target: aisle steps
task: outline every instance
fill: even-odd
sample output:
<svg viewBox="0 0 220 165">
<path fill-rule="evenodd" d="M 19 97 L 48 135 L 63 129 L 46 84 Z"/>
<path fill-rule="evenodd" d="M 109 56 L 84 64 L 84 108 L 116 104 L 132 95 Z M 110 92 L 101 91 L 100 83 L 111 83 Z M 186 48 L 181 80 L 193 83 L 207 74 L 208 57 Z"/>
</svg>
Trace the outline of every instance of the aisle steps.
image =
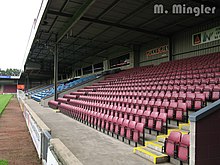
<svg viewBox="0 0 220 165">
<path fill-rule="evenodd" d="M 154 163 L 155 164 L 169 162 L 170 159 L 170 161 L 172 164 L 176 164 L 178 160 L 170 158 L 169 160 L 169 156 L 163 153 L 163 149 L 164 143 L 165 140 L 172 131 L 179 131 L 183 133 L 181 134 L 188 134 L 189 132 L 190 125 L 189 123 L 185 123 L 183 124 L 179 124 L 179 128 L 177 129 L 168 129 L 168 134 L 166 135 L 158 135 L 156 138 L 156 140 L 148 141 L 145 142 L 145 146 L 143 146 L 135 147 L 133 150 L 134 153 Z"/>
</svg>

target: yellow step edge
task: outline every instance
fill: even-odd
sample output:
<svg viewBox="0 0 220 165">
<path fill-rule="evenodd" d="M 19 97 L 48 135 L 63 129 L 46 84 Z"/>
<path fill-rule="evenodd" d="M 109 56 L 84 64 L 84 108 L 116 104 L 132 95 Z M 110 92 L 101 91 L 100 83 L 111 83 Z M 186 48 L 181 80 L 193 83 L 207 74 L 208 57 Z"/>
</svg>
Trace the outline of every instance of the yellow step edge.
<svg viewBox="0 0 220 165">
<path fill-rule="evenodd" d="M 167 133 L 168 131 L 167 135 L 170 135 L 171 132 L 176 131 L 180 131 L 180 129 L 168 129 Z"/>
<path fill-rule="evenodd" d="M 139 150 L 147 146 L 140 146 L 138 147 L 134 147 L 133 149 L 133 153 L 137 152 L 135 151 L 138 150 Z"/>
<path fill-rule="evenodd" d="M 159 142 L 157 141 L 146 141 L 145 143 L 145 147 L 146 146 L 150 144 L 155 146 L 158 147 L 162 148 L 163 146 L 159 144 L 153 143 L 155 142 Z"/>
<path fill-rule="evenodd" d="M 143 149 L 143 147 L 137 147 L 133 149 L 134 154 L 136 151 L 137 150 L 143 152 L 145 154 L 153 157 L 154 161 L 153 163 L 156 164 L 156 159 L 159 158 L 165 157 L 168 155 L 164 154 L 160 155 L 162 156 L 158 156 L 150 152 Z"/>
<path fill-rule="evenodd" d="M 57 109 L 58 110 L 53 110 L 54 112 L 59 113 L 61 111 Z"/>
<path fill-rule="evenodd" d="M 159 141 L 159 138 L 165 138 L 169 136 L 167 135 L 158 135 L 156 139 L 156 141 Z"/>
<path fill-rule="evenodd" d="M 168 132 L 168 136 L 171 132 L 176 131 L 178 131 L 182 133 L 183 134 L 188 134 L 188 132 L 180 130 L 181 129 L 169 129 Z"/>
<path fill-rule="evenodd" d="M 190 123 L 181 123 L 183 124 L 179 124 L 179 129 L 181 129 L 183 125 L 184 126 L 190 126 Z"/>
</svg>

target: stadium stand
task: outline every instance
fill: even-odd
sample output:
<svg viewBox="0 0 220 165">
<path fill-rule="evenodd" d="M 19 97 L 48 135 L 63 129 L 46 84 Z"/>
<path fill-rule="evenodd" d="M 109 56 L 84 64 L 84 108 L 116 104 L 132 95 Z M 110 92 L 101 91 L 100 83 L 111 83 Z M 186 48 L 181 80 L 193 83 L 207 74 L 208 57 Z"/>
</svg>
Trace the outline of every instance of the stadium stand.
<svg viewBox="0 0 220 165">
<path fill-rule="evenodd" d="M 177 164 L 219 164 L 220 159 L 218 141 L 220 129 L 215 125 L 219 120 L 220 94 L 220 14 L 220 2 L 204 0 L 175 1 L 171 0 L 158 3 L 160 1 L 140 0 L 136 1 L 128 0 L 120 0 L 98 1 L 94 0 L 76 1 L 62 1 L 42 0 L 41 8 L 34 22 L 30 36 L 34 40 L 29 40 L 24 61 L 24 70 L 21 74 L 20 80 L 13 83 L 25 84 L 25 92 L 38 85 L 53 83 L 53 85 L 32 89 L 24 101 L 29 102 L 31 107 L 49 126 L 53 127 L 52 132 L 62 139 L 68 147 L 83 163 L 91 165 L 104 164 L 150 164 L 154 163 Z M 96 74 L 101 74 L 106 71 L 106 76 L 68 87 L 69 82 L 58 82 L 77 77 L 83 77 Z M 128 150 L 124 151 L 122 146 L 126 146 Z M 0 84 L 0 92 L 4 90 Z M 41 137 L 43 147 L 45 143 Z M 130 153 L 132 149 L 135 154 Z M 204 157 L 208 147 L 209 149 Z"/>
<path fill-rule="evenodd" d="M 17 88 L 16 85 L 4 85 L 3 89 L 3 93 L 16 93 L 17 92 Z"/>
<path fill-rule="evenodd" d="M 180 123 L 188 123 L 188 117 L 189 111 L 197 111 L 206 106 L 208 102 L 212 102 L 219 98 L 219 83 L 220 60 L 218 52 L 217 54 L 211 54 L 179 60 L 167 63 L 163 63 L 157 66 L 140 67 L 126 70 L 116 74 L 106 76 L 105 80 L 100 81 L 77 91 L 64 96 L 56 101 L 49 101 L 49 106 L 54 109 L 58 108 L 63 113 L 71 117 L 108 134 L 115 135 L 118 139 L 120 136 L 123 142 L 127 138 L 129 145 L 131 140 L 136 144 L 145 145 L 145 133 L 147 129 L 150 135 L 152 130 L 156 131 L 158 135 L 167 134 L 170 121 L 177 121 L 177 125 Z M 165 152 L 168 156 L 181 160 L 179 162 L 188 162 L 189 152 L 189 136 L 184 134 L 181 142 L 182 132 L 171 132 L 164 144 Z"/>
</svg>

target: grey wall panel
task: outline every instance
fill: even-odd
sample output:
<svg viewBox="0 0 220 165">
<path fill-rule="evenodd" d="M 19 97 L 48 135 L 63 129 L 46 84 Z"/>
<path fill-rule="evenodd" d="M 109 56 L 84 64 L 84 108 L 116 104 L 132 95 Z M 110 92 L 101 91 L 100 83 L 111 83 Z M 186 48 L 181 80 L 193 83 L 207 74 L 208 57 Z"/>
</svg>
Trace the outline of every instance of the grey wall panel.
<svg viewBox="0 0 220 165">
<path fill-rule="evenodd" d="M 203 44 L 197 46 L 193 46 L 192 43 L 192 35 L 203 31 L 208 30 L 215 27 L 220 26 L 220 21 L 218 20 L 201 25 L 198 25 L 193 28 L 187 30 L 182 32 L 180 32 L 174 35 L 172 40 L 173 40 L 173 60 L 185 58 L 207 54 L 211 53 L 218 52 L 220 51 L 220 40 L 214 41 L 209 43 Z"/>
<path fill-rule="evenodd" d="M 158 65 L 163 62 L 167 62 L 168 60 L 168 58 L 166 57 L 164 58 L 157 59 L 150 61 L 145 61 L 140 63 L 140 66 L 155 65 Z"/>
<path fill-rule="evenodd" d="M 147 56 L 146 53 L 147 50 L 153 49 L 161 46 L 168 45 L 168 39 L 163 38 L 159 38 L 161 39 L 154 40 L 145 45 L 142 46 L 140 50 L 140 66 L 142 66 L 154 64 L 156 65 L 161 63 L 162 62 L 168 61 L 168 57 L 164 57 L 167 55 L 161 55 L 161 54 L 159 55 Z M 167 54 L 168 56 L 168 53 Z"/>
</svg>

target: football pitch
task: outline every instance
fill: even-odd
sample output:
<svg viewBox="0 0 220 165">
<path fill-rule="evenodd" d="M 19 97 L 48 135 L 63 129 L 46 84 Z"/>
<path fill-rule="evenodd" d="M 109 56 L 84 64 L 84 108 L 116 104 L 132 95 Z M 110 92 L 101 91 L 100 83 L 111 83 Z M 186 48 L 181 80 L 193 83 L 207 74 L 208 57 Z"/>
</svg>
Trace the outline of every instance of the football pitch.
<svg viewBox="0 0 220 165">
<path fill-rule="evenodd" d="M 0 95 L 0 116 L 2 114 L 5 108 L 13 95 L 11 94 L 6 94 L 4 95 Z"/>
</svg>

